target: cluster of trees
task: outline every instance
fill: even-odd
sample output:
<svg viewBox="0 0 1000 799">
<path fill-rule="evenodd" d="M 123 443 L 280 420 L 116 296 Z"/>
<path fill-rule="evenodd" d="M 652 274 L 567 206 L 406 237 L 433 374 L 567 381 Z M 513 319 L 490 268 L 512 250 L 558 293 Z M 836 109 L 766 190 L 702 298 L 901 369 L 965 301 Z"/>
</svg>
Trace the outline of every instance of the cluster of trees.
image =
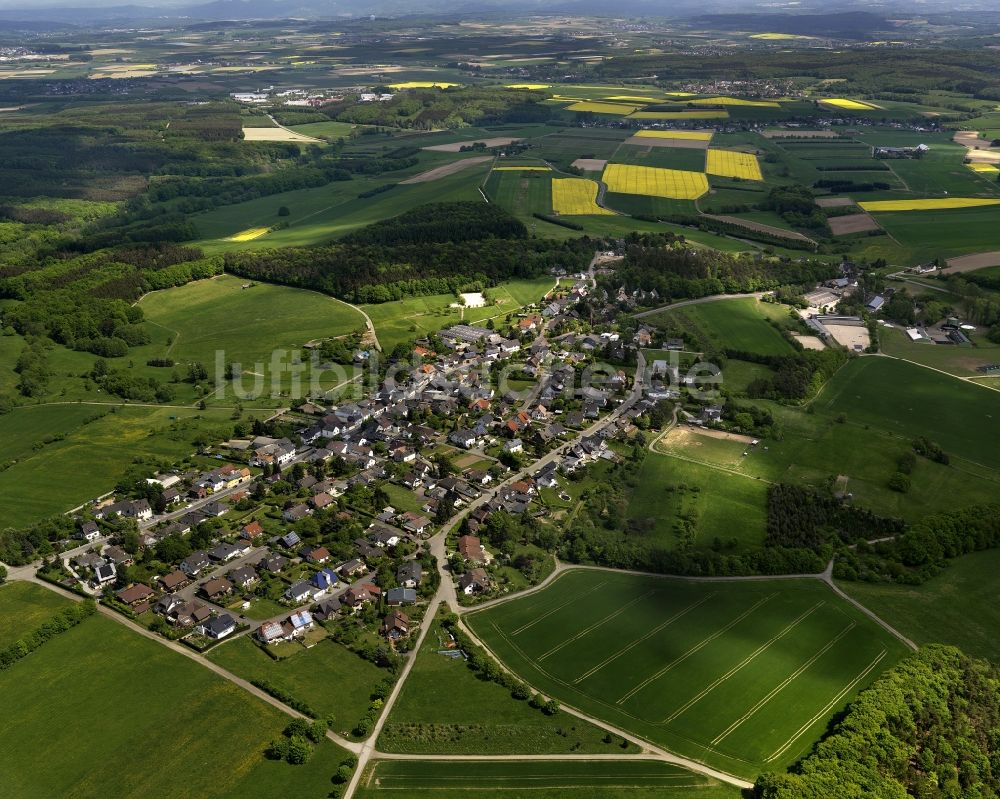
<svg viewBox="0 0 1000 799">
<path fill-rule="evenodd" d="M 724 293 L 742 293 L 772 290 L 784 285 L 810 283 L 814 284 L 836 277 L 837 268 L 830 264 L 813 261 L 794 263 L 786 259 L 758 260 L 747 254 L 735 255 L 683 246 L 677 238 L 669 234 L 631 234 L 626 242 L 626 257 L 612 278 L 605 281 L 606 288 L 616 290 L 620 284 L 629 289 L 656 290 L 661 300 L 692 298 Z"/>
<path fill-rule="evenodd" d="M 457 87 L 446 89 L 424 89 L 400 91 L 390 100 L 384 102 L 368 103 L 349 101 L 339 106 L 330 106 L 329 113 L 335 114 L 337 120 L 361 124 L 420 129 L 459 128 L 468 126 L 509 122 L 543 122 L 552 116 L 552 110 L 540 102 L 545 99 L 542 93 L 494 87 Z M 384 86 L 384 92 L 391 93 L 393 89 Z"/>
<path fill-rule="evenodd" d="M 354 302 L 369 303 L 385 302 L 409 296 L 456 292 L 472 286 L 486 287 L 508 279 L 538 277 L 557 267 L 573 272 L 586 267 L 595 245 L 586 238 L 560 242 L 522 237 L 523 225 L 489 204 L 452 203 L 433 206 L 433 213 L 419 209 L 409 215 L 377 224 L 344 241 L 320 247 L 232 252 L 225 255 L 225 270 L 236 275 L 317 290 Z M 468 238 L 467 229 L 471 229 L 480 238 Z"/>
<path fill-rule="evenodd" d="M 810 754 L 787 774 L 771 773 L 759 776 L 754 789 L 758 799 L 826 799 L 830 797 L 878 799 L 950 799 L 957 797 L 994 797 L 1000 794 L 1000 672 L 993 664 L 969 658 L 953 647 L 930 645 L 899 663 L 858 696 L 830 733 Z"/>
<path fill-rule="evenodd" d="M 780 483 L 769 486 L 767 502 L 767 536 L 765 542 L 766 546 L 817 548 L 829 543 L 849 543 L 898 535 L 905 530 L 905 523 L 899 519 L 881 517 L 868 510 L 847 504 L 839 499 L 798 486 Z"/>
<path fill-rule="evenodd" d="M 829 233 L 829 229 L 825 215 L 815 203 L 814 196 L 811 190 L 805 186 L 795 185 L 773 187 L 768 193 L 767 197 L 757 206 L 763 210 L 773 211 L 778 214 L 787 222 L 795 227 L 812 229 L 824 233 Z"/>
<path fill-rule="evenodd" d="M 994 503 L 973 506 L 947 513 L 931 515 L 913 524 L 905 532 L 893 539 L 870 546 L 859 544 L 856 550 L 847 550 L 840 555 L 836 567 L 836 576 L 846 579 L 873 582 L 892 582 L 911 585 L 919 584 L 939 573 L 949 559 L 973 552 L 1000 547 L 1000 505 Z"/>
<path fill-rule="evenodd" d="M 815 395 L 820 389 L 850 357 L 848 352 L 840 348 L 829 348 L 822 350 L 801 350 L 793 355 L 776 356 L 726 349 L 725 355 L 741 360 L 767 364 L 774 373 L 765 377 L 758 377 L 751 381 L 746 390 L 749 397 L 798 402 Z"/>
<path fill-rule="evenodd" d="M 266 758 L 274 760 L 283 760 L 293 765 L 300 765 L 306 763 L 313 751 L 313 745 L 320 743 L 325 739 L 328 726 L 326 722 L 321 720 L 316 720 L 311 723 L 301 718 L 294 718 L 284 730 L 282 736 L 272 741 L 265 752 Z"/>
</svg>

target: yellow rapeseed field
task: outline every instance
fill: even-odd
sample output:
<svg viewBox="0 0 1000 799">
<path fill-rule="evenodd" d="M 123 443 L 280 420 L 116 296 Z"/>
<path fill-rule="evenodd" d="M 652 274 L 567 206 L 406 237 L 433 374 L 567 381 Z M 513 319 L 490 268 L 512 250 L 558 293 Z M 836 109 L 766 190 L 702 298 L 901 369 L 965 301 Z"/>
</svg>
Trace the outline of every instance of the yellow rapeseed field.
<svg viewBox="0 0 1000 799">
<path fill-rule="evenodd" d="M 253 240 L 262 236 L 269 232 L 269 227 L 259 227 L 247 229 L 224 239 L 225 241 L 236 242 L 243 242 Z"/>
<path fill-rule="evenodd" d="M 780 108 L 779 103 L 775 101 L 759 100 L 752 100 L 740 98 L 724 96 L 702 98 L 689 101 L 689 102 L 696 105 L 712 105 Z"/>
<path fill-rule="evenodd" d="M 974 171 L 978 173 L 995 174 L 1000 171 L 996 165 L 984 163 L 971 163 L 966 165 Z"/>
<path fill-rule="evenodd" d="M 561 215 L 613 215 L 613 212 L 599 206 L 595 202 L 598 190 L 598 186 L 594 181 L 577 178 L 561 178 L 552 180 L 552 201 L 553 211 Z"/>
<path fill-rule="evenodd" d="M 389 84 L 390 88 L 399 90 L 404 89 L 429 88 L 438 88 L 443 89 L 457 86 L 461 84 L 442 82 L 410 81 L 401 83 Z"/>
<path fill-rule="evenodd" d="M 708 182 L 704 173 L 660 168 L 619 164 L 607 164 L 603 174 L 603 179 L 611 192 L 662 197 L 674 199 L 695 199 L 708 192 Z"/>
<path fill-rule="evenodd" d="M 759 181 L 764 180 L 755 154 L 726 150 L 717 150 L 707 149 L 706 172 L 713 175 Z"/>
<path fill-rule="evenodd" d="M 511 84 L 506 86 L 506 88 L 511 89 L 540 90 L 550 88 L 550 84 L 537 84 L 525 83 L 523 84 Z"/>
<path fill-rule="evenodd" d="M 841 109 L 850 110 L 868 110 L 877 109 L 880 107 L 865 102 L 842 98 L 826 98 L 819 101 L 820 105 L 826 105 Z"/>
<path fill-rule="evenodd" d="M 706 141 L 710 141 L 713 135 L 713 131 L 682 131 L 660 130 L 641 130 L 633 134 L 637 137 L 644 138 L 658 138 L 684 140 Z"/>
<path fill-rule="evenodd" d="M 627 95 L 618 95 L 602 98 L 602 99 L 610 101 L 628 102 L 647 103 L 661 102 L 658 98 L 649 96 Z"/>
<path fill-rule="evenodd" d="M 858 202 L 859 206 L 866 211 L 878 212 L 915 211 L 956 209 L 996 205 L 1000 205 L 1000 199 L 948 197 L 946 198 L 896 200 Z"/>
<path fill-rule="evenodd" d="M 721 109 L 715 109 L 697 110 L 690 109 L 681 111 L 637 111 L 629 115 L 631 119 L 673 120 L 684 119 L 725 119 L 729 117 L 728 111 Z"/>
<path fill-rule="evenodd" d="M 603 102 L 595 101 L 581 101 L 568 106 L 566 110 L 578 112 L 588 112 L 602 114 L 608 114 L 625 116 L 635 111 L 640 106 L 620 103 Z"/>
<path fill-rule="evenodd" d="M 494 167 L 494 171 L 551 171 L 551 167 L 539 165 L 513 165 L 511 166 L 500 166 Z"/>
</svg>

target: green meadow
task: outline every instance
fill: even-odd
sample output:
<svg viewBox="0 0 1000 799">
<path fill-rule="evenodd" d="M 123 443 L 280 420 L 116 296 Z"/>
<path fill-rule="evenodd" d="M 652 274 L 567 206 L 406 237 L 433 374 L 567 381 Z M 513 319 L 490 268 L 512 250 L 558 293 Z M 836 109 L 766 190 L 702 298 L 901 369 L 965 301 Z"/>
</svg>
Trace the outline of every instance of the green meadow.
<svg viewBox="0 0 1000 799">
<path fill-rule="evenodd" d="M 292 643 L 294 654 L 276 661 L 247 637 L 243 636 L 211 651 L 207 658 L 244 679 L 266 681 L 308 705 L 323 718 L 333 717 L 333 729 L 346 737 L 368 708 L 371 692 L 389 674 L 332 640 L 324 639 L 309 649 Z"/>
<path fill-rule="evenodd" d="M 911 586 L 856 582 L 841 582 L 841 588 L 917 643 L 943 643 L 957 646 L 970 656 L 987 658 L 1000 663 L 1000 610 L 996 603 L 996 576 L 1000 567 L 1000 551 L 995 549 L 965 555 L 951 560 L 941 573 L 919 586 Z"/>
<path fill-rule="evenodd" d="M 604 743 L 605 731 L 584 721 L 565 715 L 548 716 L 511 696 L 510 691 L 495 683 L 478 679 L 462 657 L 448 657 L 450 638 L 440 625 L 434 624 L 428 634 L 379 739 L 379 751 L 406 754 L 437 754 L 486 755 L 509 754 L 633 753 L 639 750 L 633 745 L 622 750 L 619 738 Z"/>
<path fill-rule="evenodd" d="M 22 406 L 0 417 L 0 461 L 13 461 L 0 475 L 0 496 L 4 497 L 5 525 L 22 526 L 82 504 L 113 489 L 116 482 L 136 462 L 166 465 L 195 453 L 194 439 L 203 434 L 217 438 L 231 435 L 231 423 L 229 411 L 199 411 L 192 408 L 123 406 L 89 406 L 71 405 Z M 52 429 L 58 431 L 59 438 L 46 443 Z"/>
<path fill-rule="evenodd" d="M 38 628 L 56 612 L 68 605 L 68 601 L 56 593 L 34 583 L 22 582 L 13 582 L 0 586 L 0 649 L 10 645 L 26 634 Z"/>
<path fill-rule="evenodd" d="M 309 764 L 297 767 L 263 760 L 264 749 L 286 726 L 290 718 L 193 662 L 99 615 L 56 637 L 0 675 L 6 721 L 0 734 L 0 780 L 9 796 L 44 799 L 55 796 L 143 798 L 163 794 L 189 799 L 232 796 L 266 797 L 279 783 L 284 791 L 329 791 L 330 777 L 346 753 L 325 741 Z M 44 767 L 36 767 L 40 751 L 45 751 Z"/>
</svg>

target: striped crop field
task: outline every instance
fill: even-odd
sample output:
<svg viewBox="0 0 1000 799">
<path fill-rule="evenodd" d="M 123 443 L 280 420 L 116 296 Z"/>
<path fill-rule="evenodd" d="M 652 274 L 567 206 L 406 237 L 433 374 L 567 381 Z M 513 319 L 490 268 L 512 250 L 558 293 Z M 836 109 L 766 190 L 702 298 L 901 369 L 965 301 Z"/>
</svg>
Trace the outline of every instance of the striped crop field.
<svg viewBox="0 0 1000 799">
<path fill-rule="evenodd" d="M 654 138 L 671 139 L 695 141 L 710 141 L 713 135 L 713 131 L 700 131 L 646 130 L 639 130 L 634 135 L 638 138 Z"/>
<path fill-rule="evenodd" d="M 889 212 L 910 211 L 943 210 L 969 208 L 985 206 L 1000 205 L 1000 199 L 947 197 L 945 198 L 897 200 L 865 201 L 857 204 L 867 212 Z"/>
<path fill-rule="evenodd" d="M 757 158 L 754 154 L 728 150 L 708 149 L 707 153 L 706 170 L 709 174 L 726 177 L 739 178 L 747 180 L 762 181 L 763 177 Z"/>
<path fill-rule="evenodd" d="M 503 662 L 529 684 L 564 703 L 684 755 L 741 776 L 783 768 L 808 751 L 824 731 L 830 718 L 907 651 L 902 643 L 817 579 L 706 582 L 594 569 L 567 570 L 543 590 L 465 616 L 474 631 Z"/>
<path fill-rule="evenodd" d="M 598 186 L 594 181 L 577 178 L 552 179 L 552 201 L 553 211 L 561 215 L 614 215 L 611 211 L 597 205 L 596 201 Z"/>
<path fill-rule="evenodd" d="M 603 179 L 611 192 L 688 200 L 696 199 L 708 191 L 708 182 L 705 173 L 621 164 L 607 164 L 603 174 Z"/>
</svg>

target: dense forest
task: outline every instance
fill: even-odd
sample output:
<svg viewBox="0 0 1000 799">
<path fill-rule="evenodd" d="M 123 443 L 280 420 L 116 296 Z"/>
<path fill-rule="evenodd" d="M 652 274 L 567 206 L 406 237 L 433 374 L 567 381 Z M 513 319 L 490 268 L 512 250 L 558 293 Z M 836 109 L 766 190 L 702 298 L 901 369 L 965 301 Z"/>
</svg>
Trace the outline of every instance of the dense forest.
<svg viewBox="0 0 1000 799">
<path fill-rule="evenodd" d="M 325 246 L 226 253 L 224 270 L 241 276 L 321 291 L 357 303 L 378 303 L 416 295 L 451 293 L 464 288 L 492 286 L 503 280 L 540 277 L 555 267 L 576 272 L 586 267 L 596 245 L 585 238 L 564 242 L 527 237 L 525 225 L 495 206 L 480 203 L 460 202 L 426 206 L 358 231 L 346 239 Z"/>
<path fill-rule="evenodd" d="M 1000 671 L 988 662 L 971 659 L 952 647 L 930 645 L 899 663 L 856 698 L 830 735 L 788 774 L 767 773 L 756 780 L 755 793 L 758 799 L 833 799 L 991 799 L 1000 795 Z"/>
<path fill-rule="evenodd" d="M 694 298 L 722 293 L 742 293 L 769 290 L 788 285 L 815 284 L 838 275 L 837 267 L 830 264 L 807 260 L 794 262 L 784 259 L 764 259 L 747 254 L 735 255 L 686 247 L 672 235 L 648 234 L 633 234 L 626 240 L 626 257 L 608 285 L 618 286 L 623 285 L 628 289 L 656 290 L 661 299 Z"/>
<path fill-rule="evenodd" d="M 770 486 L 768 493 L 768 516 L 766 546 L 778 546 L 815 548 L 830 542 L 854 543 L 860 540 L 871 540 L 899 534 L 906 528 L 903 520 L 881 517 L 868 510 L 850 505 L 837 498 L 796 486 L 781 483 Z"/>
<path fill-rule="evenodd" d="M 397 92 L 391 100 L 380 102 L 359 102 L 347 99 L 343 104 L 327 106 L 323 109 L 337 120 L 354 123 L 421 129 L 459 128 L 474 125 L 505 123 L 545 122 L 553 115 L 551 109 L 541 103 L 545 96 L 538 92 L 513 90 L 495 87 L 456 87 L 444 89 L 414 89 Z M 390 87 L 382 87 L 376 91 L 390 93 L 395 91 Z"/>
</svg>

